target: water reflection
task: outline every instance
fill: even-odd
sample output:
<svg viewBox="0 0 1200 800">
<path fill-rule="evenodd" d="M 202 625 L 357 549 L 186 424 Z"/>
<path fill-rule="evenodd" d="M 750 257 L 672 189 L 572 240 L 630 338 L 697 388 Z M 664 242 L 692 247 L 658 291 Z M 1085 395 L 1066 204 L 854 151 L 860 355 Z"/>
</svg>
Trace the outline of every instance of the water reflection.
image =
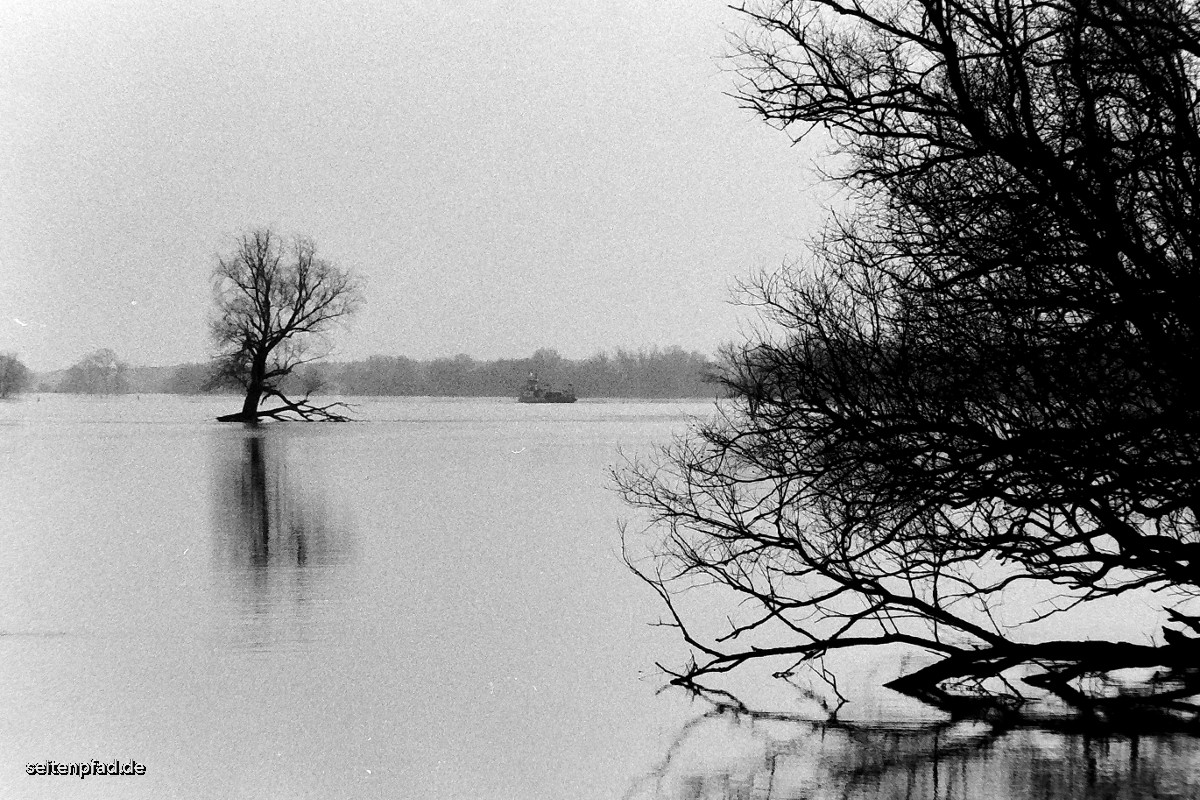
<svg viewBox="0 0 1200 800">
<path fill-rule="evenodd" d="M 331 580 L 334 569 L 350 559 L 349 531 L 333 522 L 312 447 L 304 447 L 306 439 L 289 440 L 286 433 L 270 428 L 250 429 L 219 438 L 214 513 L 216 573 L 236 603 L 235 643 L 267 651 L 327 637 L 332 631 L 321 623 L 328 605 L 337 602 L 337 587 Z"/>
<path fill-rule="evenodd" d="M 1106 736 L 1028 728 L 998 730 L 981 723 L 951 723 L 920 729 L 804 721 L 783 716 L 716 710 L 694 720 L 682 729 L 658 769 L 633 786 L 625 797 L 664 800 L 724 800 L 749 798 L 771 800 L 788 798 L 861 800 L 1003 800 L 1031 797 L 1059 800 L 1102 798 L 1193 798 L 1200 795 L 1200 740 L 1185 734 Z"/>
</svg>

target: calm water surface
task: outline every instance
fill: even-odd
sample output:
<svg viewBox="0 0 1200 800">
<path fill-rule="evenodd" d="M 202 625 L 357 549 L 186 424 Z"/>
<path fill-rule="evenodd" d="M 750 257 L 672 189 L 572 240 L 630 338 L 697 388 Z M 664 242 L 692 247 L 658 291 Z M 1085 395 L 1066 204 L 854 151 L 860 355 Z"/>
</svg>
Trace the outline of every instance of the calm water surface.
<svg viewBox="0 0 1200 800">
<path fill-rule="evenodd" d="M 644 453 L 682 428 L 686 414 L 707 414 L 708 404 L 587 402 L 557 407 L 520 406 L 509 400 L 363 400 L 353 425 L 275 425 L 256 430 L 210 422 L 230 400 L 151 396 L 94 399 L 40 395 L 0 405 L 0 798 L 802 798 L 1196 797 L 1200 748 L 1184 737 L 1100 738 L 1025 730 L 998 736 L 976 725 L 916 726 L 917 710 L 886 693 L 859 704 L 859 718 L 893 717 L 890 723 L 821 725 L 789 717 L 724 714 L 661 687 L 654 660 L 679 661 L 680 647 L 668 631 L 648 625 L 659 617 L 654 598 L 621 563 L 617 520 L 629 514 L 608 486 L 607 471 L 624 452 Z M 145 777 L 27 777 L 26 763 L 134 759 L 148 767 Z"/>
</svg>

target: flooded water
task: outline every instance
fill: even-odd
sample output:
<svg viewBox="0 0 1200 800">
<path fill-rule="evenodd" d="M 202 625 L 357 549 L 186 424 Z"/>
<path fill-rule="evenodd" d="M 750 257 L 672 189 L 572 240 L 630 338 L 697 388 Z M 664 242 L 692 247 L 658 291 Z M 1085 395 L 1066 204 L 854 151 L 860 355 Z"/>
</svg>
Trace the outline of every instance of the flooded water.
<svg viewBox="0 0 1200 800">
<path fill-rule="evenodd" d="M 274 425 L 255 430 L 212 422 L 231 400 L 152 396 L 96 399 L 42 395 L 0 405 L 0 798 L 819 798 L 1196 797 L 1199 749 L 1190 737 L 1097 737 L 1030 730 L 996 733 L 976 725 L 916 724 L 918 712 L 887 693 L 864 705 L 877 718 L 880 698 L 906 722 L 825 725 L 789 717 L 723 713 L 662 687 L 654 661 L 679 662 L 682 651 L 669 630 L 649 625 L 660 617 L 656 599 L 622 564 L 617 520 L 629 514 L 609 485 L 606 471 L 625 453 L 645 452 L 682 428 L 686 414 L 707 414 L 708 404 L 583 402 L 568 406 L 521 406 L 510 400 L 362 400 L 356 425 Z M 29 776 L 28 765 L 138 761 L 145 776 Z"/>
<path fill-rule="evenodd" d="M 979 723 L 950 723 L 918 728 L 894 725 L 817 723 L 772 715 L 755 715 L 713 711 L 685 725 L 659 765 L 630 796 L 653 798 L 803 798 L 807 800 L 978 800 L 990 798 L 1077 798 L 1081 799 L 1163 798 L 1180 800 L 1200 796 L 1200 753 L 1192 736 L 1094 737 L 1082 731 L 1068 734 L 1034 729 L 997 731 Z"/>
</svg>

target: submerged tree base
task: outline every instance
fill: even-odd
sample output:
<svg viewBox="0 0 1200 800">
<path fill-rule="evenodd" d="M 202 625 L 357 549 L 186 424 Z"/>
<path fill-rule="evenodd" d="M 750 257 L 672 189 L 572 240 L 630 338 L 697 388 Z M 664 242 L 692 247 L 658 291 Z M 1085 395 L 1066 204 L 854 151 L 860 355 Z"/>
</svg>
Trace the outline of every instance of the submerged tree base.
<svg viewBox="0 0 1200 800">
<path fill-rule="evenodd" d="M 954 721 L 814 720 L 804 715 L 746 710 L 718 704 L 683 725 L 655 765 L 625 795 L 632 800 L 676 800 L 699 797 L 806 797 L 827 796 L 862 798 L 1009 798 L 1036 797 L 1045 800 L 1083 800 L 1087 798 L 1124 798 L 1193 797 L 1197 789 L 1192 742 L 1173 731 L 1143 731 L 1051 720 L 1034 725 Z"/>
<path fill-rule="evenodd" d="M 1015 683 L 1021 683 L 1047 693 L 1081 718 L 1128 726 L 1200 728 L 1200 639 L 1188 637 L 1160 647 L 1122 642 L 1094 641 L 1058 641 L 987 648 L 954 655 L 886 684 L 889 688 L 933 706 L 956 717 L 1001 716 L 1021 717 L 1024 706 L 1031 700 Z M 1144 676 L 1129 683 L 1115 675 L 1124 670 L 1140 670 Z M 1025 672 L 1013 682 L 1004 673 Z M 1004 688 L 988 687 L 989 682 Z"/>
<path fill-rule="evenodd" d="M 307 394 L 298 401 L 293 401 L 277 390 L 266 392 L 266 397 L 273 397 L 281 401 L 282 405 L 266 409 L 259 409 L 250 413 L 244 411 L 218 417 L 218 422 L 231 422 L 254 423 L 264 419 L 273 419 L 281 421 L 312 421 L 349 422 L 353 419 L 338 410 L 351 411 L 351 405 L 341 402 L 335 402 L 324 405 L 317 405 L 310 402 Z"/>
<path fill-rule="evenodd" d="M 883 685 L 947 715 L 951 721 L 976 721 L 1005 728 L 1029 726 L 1059 729 L 1107 730 L 1125 734 L 1172 731 L 1200 734 L 1200 652 L 1195 646 L 1174 644 L 1161 647 L 1098 641 L 1060 641 L 1018 646 L 1009 654 L 980 651 L 977 658 L 947 658 Z M 672 683 L 699 699 L 737 712 L 754 713 L 753 704 L 733 692 L 698 681 L 694 675 L 672 674 Z M 829 721 L 836 722 L 849 701 L 840 691 L 832 675 L 817 667 L 816 675 L 827 683 L 836 699 L 832 700 L 816 689 L 789 680 L 794 671 L 775 673 L 798 689 L 805 700 L 814 703 Z"/>
</svg>

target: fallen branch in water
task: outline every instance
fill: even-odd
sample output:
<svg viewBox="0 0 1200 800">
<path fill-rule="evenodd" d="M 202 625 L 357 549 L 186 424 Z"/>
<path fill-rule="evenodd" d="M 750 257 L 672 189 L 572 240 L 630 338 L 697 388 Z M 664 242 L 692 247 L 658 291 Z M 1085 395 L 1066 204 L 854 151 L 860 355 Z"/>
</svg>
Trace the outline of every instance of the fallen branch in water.
<svg viewBox="0 0 1200 800">
<path fill-rule="evenodd" d="M 216 421 L 254 423 L 264 418 L 282 421 L 316 421 L 345 422 L 352 421 L 352 418 L 336 410 L 340 409 L 350 412 L 353 407 L 349 404 L 342 402 L 335 402 L 324 405 L 316 405 L 309 402 L 309 393 L 299 400 L 294 401 L 290 399 L 279 390 L 270 390 L 264 393 L 264 398 L 273 397 L 281 401 L 283 405 L 265 409 L 260 409 L 252 414 L 237 413 L 218 417 Z"/>
</svg>

